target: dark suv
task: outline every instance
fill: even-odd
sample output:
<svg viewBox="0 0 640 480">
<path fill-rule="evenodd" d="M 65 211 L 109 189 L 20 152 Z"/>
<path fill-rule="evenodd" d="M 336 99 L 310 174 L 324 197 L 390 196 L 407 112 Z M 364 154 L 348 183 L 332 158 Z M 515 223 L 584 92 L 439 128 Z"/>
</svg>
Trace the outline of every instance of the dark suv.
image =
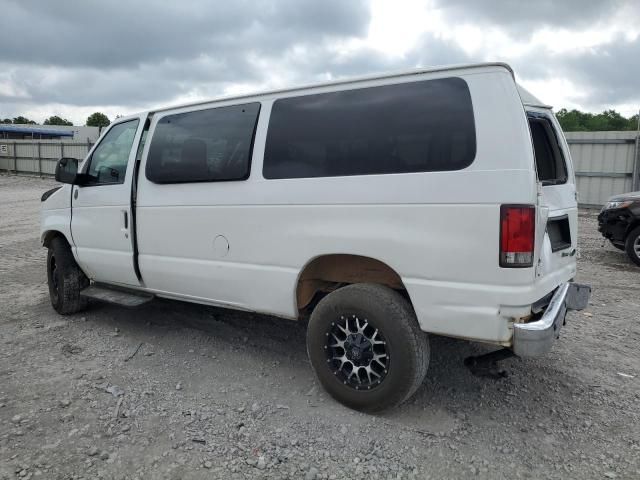
<svg viewBox="0 0 640 480">
<path fill-rule="evenodd" d="M 640 191 L 618 195 L 611 197 L 603 208 L 598 217 L 599 225 L 599 230 L 605 238 L 609 239 L 615 247 L 625 251 L 633 262 L 640 266 Z"/>
</svg>

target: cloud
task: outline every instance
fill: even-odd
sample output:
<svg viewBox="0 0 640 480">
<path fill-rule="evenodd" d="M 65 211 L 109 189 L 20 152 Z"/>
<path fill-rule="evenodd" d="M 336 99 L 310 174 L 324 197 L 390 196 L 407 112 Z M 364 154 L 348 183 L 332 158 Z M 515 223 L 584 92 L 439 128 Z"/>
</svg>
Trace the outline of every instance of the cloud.
<svg viewBox="0 0 640 480">
<path fill-rule="evenodd" d="M 564 103 L 570 103 L 592 111 L 621 106 L 636 105 L 640 104 L 640 90 L 637 86 L 640 62 L 640 2 L 636 0 L 540 0 L 527 2 L 507 0 L 435 0 L 434 6 L 442 12 L 443 23 L 454 26 L 471 25 L 477 30 L 497 34 L 499 41 L 481 43 L 476 52 L 476 58 L 501 60 L 511 64 L 520 79 L 546 87 L 534 92 L 542 99 L 562 97 Z M 503 52 L 503 56 L 495 58 L 495 51 Z M 557 88 L 563 89 L 562 95 L 558 95 Z"/>
<path fill-rule="evenodd" d="M 147 63 L 128 68 L 101 70 L 97 68 L 83 67 L 69 69 L 50 66 L 12 66 L 0 64 L 0 70 L 4 66 L 9 83 L 21 85 L 23 96 L 13 96 L 13 100 L 24 102 L 25 91 L 31 101 L 37 103 L 48 102 L 67 103 L 80 106 L 94 104 L 127 105 L 133 108 L 142 106 L 162 99 L 166 101 L 189 92 L 197 85 L 215 85 L 219 91 L 225 86 L 241 79 L 250 80 L 256 79 L 256 72 L 242 56 L 230 66 L 224 58 L 199 57 L 201 58 L 172 61 L 167 60 L 157 63 Z M 0 93 L 0 98 L 7 102 L 13 101 L 10 96 L 3 99 Z"/>
<path fill-rule="evenodd" d="M 12 47 L 0 50 L 0 60 L 19 64 L 109 68 L 133 67 L 145 63 L 152 63 L 170 60 L 188 60 L 204 56 L 219 56 L 228 58 L 246 51 L 273 52 L 299 42 L 307 43 L 320 41 L 326 38 L 364 35 L 369 22 L 369 9 L 364 1 L 322 0 L 235 0 L 231 2 L 198 0 L 186 2 L 160 2 L 147 0 L 127 1 L 84 0 L 80 2 L 66 0 L 55 2 L 43 0 L 25 2 L 21 0 L 6 0 L 3 6 L 3 22 L 0 31 L 0 43 Z"/>
<path fill-rule="evenodd" d="M 227 93 L 244 92 L 316 82 L 329 79 L 433 65 L 499 60 L 511 63 L 521 79 L 551 88 L 562 85 L 559 107 L 565 102 L 591 108 L 638 102 L 636 83 L 639 71 L 640 2 L 582 0 L 522 2 L 503 0 L 430 0 L 398 0 L 391 11 L 378 0 L 255 0 L 170 2 L 147 0 L 87 0 L 81 1 L 5 0 L 0 22 L 0 117 L 31 113 L 43 116 L 66 112 L 76 124 L 83 121 L 92 109 L 125 114 L 178 102 L 211 98 Z M 533 91 L 545 100 L 545 92 Z"/>
<path fill-rule="evenodd" d="M 37 105 L 52 104 L 77 106 L 102 105 L 118 106 L 129 112 L 171 103 L 178 98 L 203 98 L 217 96 L 239 84 L 256 87 L 283 86 L 413 67 L 462 61 L 467 55 L 453 43 L 425 33 L 404 57 L 391 57 L 367 46 L 341 51 L 341 42 L 364 38 L 370 20 L 367 5 L 360 2 L 283 0 L 272 2 L 258 0 L 250 3 L 239 1 L 215 10 L 207 3 L 195 3 L 178 12 L 168 2 L 158 9 L 136 3 L 131 9 L 115 8 L 110 2 L 73 4 L 9 2 L 10 17 L 14 14 L 18 25 L 30 18 L 36 22 L 33 33 L 0 56 L 0 80 L 15 87 L 0 95 L 0 103 L 23 107 L 27 101 Z M 59 31 L 69 38 L 86 39 L 81 41 L 45 41 Z M 0 39 L 7 40 L 18 33 L 2 29 Z"/>
<path fill-rule="evenodd" d="M 589 26 L 605 17 L 609 17 L 620 8 L 622 2 L 614 0 L 541 0 L 529 1 L 507 0 L 437 0 L 435 6 L 441 9 L 451 21 L 471 21 L 476 24 L 483 23 L 501 26 L 513 33 L 518 33 L 522 36 L 528 36 L 534 31 L 545 26 L 552 26 L 572 29 L 578 27 Z"/>
<path fill-rule="evenodd" d="M 640 104 L 640 91 L 637 80 L 640 76 L 640 37 L 630 40 L 621 35 L 617 35 L 611 41 L 594 47 L 558 53 L 543 49 L 533 51 L 513 61 L 512 65 L 519 77 L 539 83 L 547 81 L 550 87 L 560 80 L 571 86 L 571 91 L 566 94 L 567 102 L 581 104 L 581 108 L 593 111 L 599 111 L 619 105 L 631 105 L 635 112 Z M 543 92 L 538 92 L 542 99 L 546 98 Z"/>
<path fill-rule="evenodd" d="M 306 81 L 330 78 L 341 78 L 438 65 L 469 62 L 470 58 L 458 45 L 451 41 L 439 38 L 431 34 L 427 33 L 421 36 L 416 44 L 404 56 L 390 56 L 367 46 L 341 51 L 334 46 L 326 45 L 319 45 L 282 59 L 279 67 L 292 72 L 299 72 L 294 81 L 298 83 Z"/>
<path fill-rule="evenodd" d="M 628 41 L 623 38 L 619 37 L 610 43 L 597 47 L 576 55 L 568 55 L 558 61 L 558 69 L 588 91 L 590 102 L 595 105 L 608 105 L 620 103 L 634 103 L 640 107 L 640 89 L 638 83 L 640 76 L 640 36 L 633 41 Z"/>
<path fill-rule="evenodd" d="M 198 0 L 188 2 L 116 1 L 59 2 L 6 0 L 0 20 L 0 43 L 11 47 L 0 49 L 0 85 L 7 85 L 0 92 L 1 110 L 10 111 L 29 102 L 34 104 L 107 105 L 121 106 L 129 112 L 191 96 L 218 95 L 238 84 L 262 84 L 277 66 L 284 67 L 292 51 L 309 49 L 316 54 L 324 45 L 365 35 L 371 18 L 368 4 L 363 0 L 344 1 L 340 0 L 235 0 L 231 2 L 214 2 Z M 287 71 L 275 75 L 288 76 Z"/>
</svg>

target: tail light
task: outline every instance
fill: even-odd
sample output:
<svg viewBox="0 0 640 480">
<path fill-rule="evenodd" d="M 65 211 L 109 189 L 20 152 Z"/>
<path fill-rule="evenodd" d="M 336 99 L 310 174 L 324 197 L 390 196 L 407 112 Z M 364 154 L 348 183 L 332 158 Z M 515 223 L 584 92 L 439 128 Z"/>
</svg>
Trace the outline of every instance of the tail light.
<svg viewBox="0 0 640 480">
<path fill-rule="evenodd" d="M 500 211 L 500 267 L 517 268 L 530 267 L 533 265 L 535 234 L 535 222 L 536 210 L 534 205 L 502 205 Z"/>
</svg>

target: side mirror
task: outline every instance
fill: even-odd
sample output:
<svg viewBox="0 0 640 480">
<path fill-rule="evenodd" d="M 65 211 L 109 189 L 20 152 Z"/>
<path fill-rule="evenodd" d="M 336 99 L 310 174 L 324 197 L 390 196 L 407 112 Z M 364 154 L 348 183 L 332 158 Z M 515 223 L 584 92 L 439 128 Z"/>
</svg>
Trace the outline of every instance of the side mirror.
<svg viewBox="0 0 640 480">
<path fill-rule="evenodd" d="M 62 183 L 70 184 L 74 184 L 77 180 L 78 160 L 74 158 L 62 157 L 58 162 L 56 166 L 55 175 L 55 180 Z"/>
</svg>

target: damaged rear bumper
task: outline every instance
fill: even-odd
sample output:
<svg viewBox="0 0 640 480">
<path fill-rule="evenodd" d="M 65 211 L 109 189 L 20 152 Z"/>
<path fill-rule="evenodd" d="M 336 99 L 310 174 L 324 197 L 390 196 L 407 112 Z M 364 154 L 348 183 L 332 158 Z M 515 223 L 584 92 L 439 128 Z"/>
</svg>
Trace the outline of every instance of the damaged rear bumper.
<svg viewBox="0 0 640 480">
<path fill-rule="evenodd" d="M 512 349 L 515 354 L 522 357 L 537 356 L 548 352 L 559 335 L 560 330 L 565 322 L 565 318 L 567 310 L 581 310 L 587 307 L 591 291 L 591 286 L 570 282 L 559 285 L 542 317 L 538 320 L 530 323 L 514 324 Z"/>
</svg>

